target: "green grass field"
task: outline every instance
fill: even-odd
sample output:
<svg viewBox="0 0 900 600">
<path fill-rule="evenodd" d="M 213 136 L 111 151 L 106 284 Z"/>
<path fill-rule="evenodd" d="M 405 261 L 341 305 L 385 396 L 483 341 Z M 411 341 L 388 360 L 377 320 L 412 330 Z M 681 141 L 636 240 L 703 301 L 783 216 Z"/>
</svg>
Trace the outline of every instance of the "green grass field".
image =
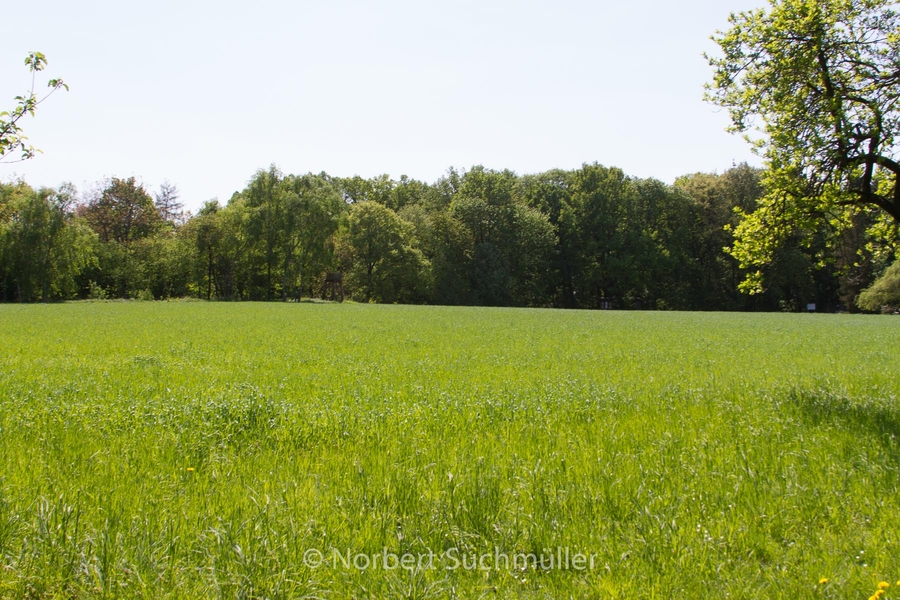
<svg viewBox="0 0 900 600">
<path fill-rule="evenodd" d="M 900 318 L 840 315 L 638 313 L 312 304 L 87 303 L 43 306 L 0 306 L 0 598 L 869 598 L 881 580 L 891 582 L 884 599 L 900 596 Z M 547 564 L 566 552 L 583 554 L 593 565 Z M 417 559 L 398 568 L 392 558 Z"/>
</svg>

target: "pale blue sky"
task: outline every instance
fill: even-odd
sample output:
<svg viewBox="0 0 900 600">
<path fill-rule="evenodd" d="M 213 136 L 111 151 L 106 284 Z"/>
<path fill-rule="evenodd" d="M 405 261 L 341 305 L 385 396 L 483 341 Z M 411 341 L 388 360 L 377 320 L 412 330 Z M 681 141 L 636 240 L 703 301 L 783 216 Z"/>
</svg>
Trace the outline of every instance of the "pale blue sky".
<svg viewBox="0 0 900 600">
<path fill-rule="evenodd" d="M 0 106 L 7 110 L 30 82 L 22 61 L 29 50 L 42 50 L 51 62 L 44 78 L 60 76 L 72 86 L 40 107 L 36 118 L 24 120 L 25 133 L 44 153 L 30 162 L 0 166 L 0 179 L 20 175 L 33 185 L 57 185 L 67 180 L 82 189 L 107 176 L 137 176 L 153 191 L 165 178 L 177 185 L 191 209 L 216 196 L 224 203 L 259 169 L 274 163 L 286 172 L 324 171 L 339 176 L 406 175 L 432 182 L 452 166 L 465 169 L 475 164 L 524 174 L 594 162 L 622 168 L 628 174 L 671 182 L 679 175 L 697 171 L 721 171 L 740 161 L 758 162 L 740 137 L 726 133 L 727 115 L 702 101 L 702 87 L 712 73 L 701 53 L 716 50 L 708 36 L 727 25 L 728 13 L 763 5 L 762 0 L 689 0 L 682 2 L 489 1 L 275 2 L 107 1 L 49 0 L 7 8 L 0 52 Z"/>
</svg>

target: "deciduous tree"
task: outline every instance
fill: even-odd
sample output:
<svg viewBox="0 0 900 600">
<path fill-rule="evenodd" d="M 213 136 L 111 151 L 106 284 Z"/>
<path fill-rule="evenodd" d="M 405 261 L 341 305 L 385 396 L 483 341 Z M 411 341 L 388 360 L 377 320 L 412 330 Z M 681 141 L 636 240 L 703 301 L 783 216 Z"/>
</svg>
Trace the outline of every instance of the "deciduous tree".
<svg viewBox="0 0 900 600">
<path fill-rule="evenodd" d="M 771 261 L 784 241 L 797 234 L 807 240 L 824 233 L 834 234 L 834 240 L 862 211 L 874 214 L 878 223 L 872 232 L 896 237 L 896 225 L 900 218 L 900 149 L 900 18 L 892 0 L 770 0 L 770 7 L 731 15 L 731 28 L 714 36 L 723 54 L 708 59 L 716 74 L 707 91 L 707 99 L 729 111 L 733 131 L 745 133 L 766 161 L 767 170 L 764 182 L 768 193 L 736 229 L 732 254 L 751 271 L 742 288 L 752 293 L 763 290 L 761 266 Z"/>
<path fill-rule="evenodd" d="M 365 201 L 352 205 L 340 242 L 345 267 L 349 272 L 349 284 L 356 299 L 365 302 L 408 303 L 423 302 L 429 298 L 431 280 L 430 265 L 419 249 L 412 244 L 412 226 L 405 222 L 392 210 L 374 201 Z"/>
<path fill-rule="evenodd" d="M 0 292 L 5 291 L 2 295 L 19 302 L 44 301 L 71 298 L 76 292 L 76 276 L 94 261 L 96 236 L 82 221 L 74 216 L 73 205 L 74 189 L 70 186 L 36 191 L 23 183 L 0 184 L 0 278 Z"/>
</svg>

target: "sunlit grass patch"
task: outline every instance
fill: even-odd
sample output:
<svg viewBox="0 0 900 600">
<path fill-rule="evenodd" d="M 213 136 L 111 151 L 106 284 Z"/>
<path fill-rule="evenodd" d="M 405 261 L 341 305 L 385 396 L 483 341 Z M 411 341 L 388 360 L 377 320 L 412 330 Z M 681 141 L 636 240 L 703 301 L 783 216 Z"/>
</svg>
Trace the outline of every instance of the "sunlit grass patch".
<svg viewBox="0 0 900 600">
<path fill-rule="evenodd" d="M 486 592 L 501 597 L 868 597 L 880 582 L 900 578 L 897 369 L 900 323 L 887 317 L 586 312 L 384 306 L 120 303 L 0 308 L 0 597 L 476 597 Z M 595 556 L 594 568 L 450 568 L 453 556 L 555 554 L 558 549 Z M 427 568 L 347 568 L 334 553 L 376 555 L 457 552 Z M 309 551 L 322 553 L 323 564 L 311 565 Z"/>
</svg>

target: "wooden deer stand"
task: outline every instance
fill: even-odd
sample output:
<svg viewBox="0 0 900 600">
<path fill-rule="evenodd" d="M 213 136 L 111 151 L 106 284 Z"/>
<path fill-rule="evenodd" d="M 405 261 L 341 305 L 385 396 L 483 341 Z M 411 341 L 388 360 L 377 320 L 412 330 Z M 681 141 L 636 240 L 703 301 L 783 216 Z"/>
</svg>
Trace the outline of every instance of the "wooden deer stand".
<svg viewBox="0 0 900 600">
<path fill-rule="evenodd" d="M 325 280 L 323 286 L 321 295 L 323 300 L 325 299 L 325 295 L 328 287 L 330 284 L 331 294 L 331 300 L 334 301 L 336 289 L 339 290 L 340 298 L 340 302 L 343 302 L 344 296 L 342 284 L 342 272 L 331 272 L 326 274 Z"/>
</svg>

